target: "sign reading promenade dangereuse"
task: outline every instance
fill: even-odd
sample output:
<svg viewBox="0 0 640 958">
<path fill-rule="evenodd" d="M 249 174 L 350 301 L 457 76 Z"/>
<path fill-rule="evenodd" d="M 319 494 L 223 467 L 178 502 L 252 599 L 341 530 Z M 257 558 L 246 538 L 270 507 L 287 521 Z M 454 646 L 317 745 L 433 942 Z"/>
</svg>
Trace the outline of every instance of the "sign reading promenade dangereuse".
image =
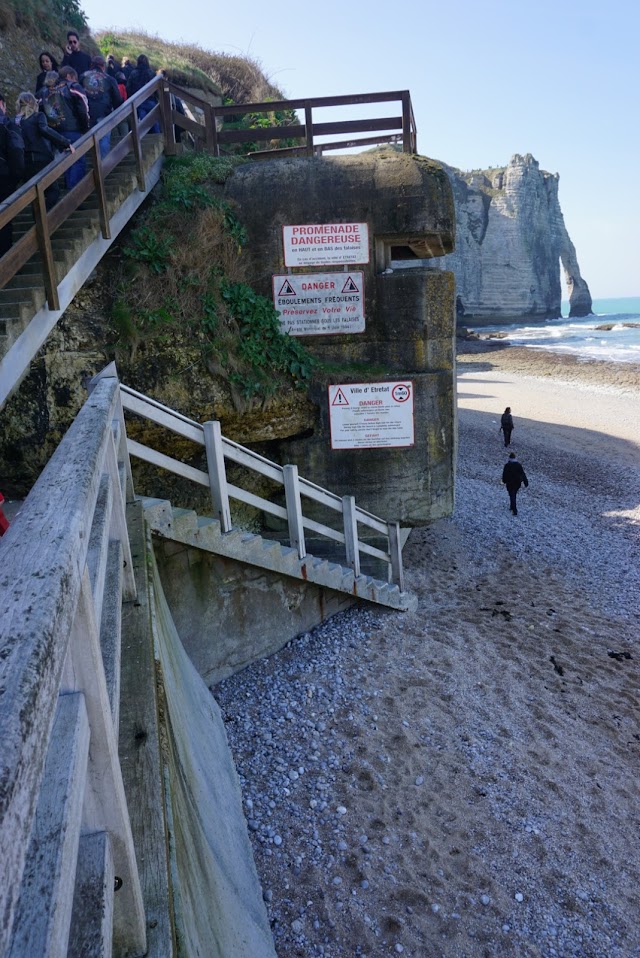
<svg viewBox="0 0 640 958">
<path fill-rule="evenodd" d="M 328 224 L 312 224 L 283 226 L 283 238 L 284 262 L 287 267 L 298 267 L 332 265 L 367 264 L 369 260 L 369 242 L 368 225 L 364 223 L 330 223 Z"/>
<path fill-rule="evenodd" d="M 273 275 L 273 297 L 275 308 L 279 314 L 282 330 L 294 336 L 363 332 L 365 328 L 364 297 L 364 274 L 360 271 L 345 272 Z"/>
<path fill-rule="evenodd" d="M 397 448 L 414 446 L 414 424 L 413 383 L 409 381 L 328 385 L 328 396 L 330 417 L 331 449 Z"/>
</svg>

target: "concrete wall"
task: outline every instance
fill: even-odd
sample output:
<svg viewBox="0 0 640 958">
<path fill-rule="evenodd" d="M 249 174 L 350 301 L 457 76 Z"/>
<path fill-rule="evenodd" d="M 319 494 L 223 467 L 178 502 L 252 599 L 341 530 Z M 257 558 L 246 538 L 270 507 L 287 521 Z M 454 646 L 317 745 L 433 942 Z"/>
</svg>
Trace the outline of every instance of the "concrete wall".
<svg viewBox="0 0 640 958">
<path fill-rule="evenodd" d="M 165 595 L 178 633 L 191 660 L 206 683 L 211 686 L 255 661 L 275 652 L 297 635 L 317 625 L 335 613 L 351 606 L 354 601 L 347 595 L 324 589 L 306 582 L 286 578 L 243 563 L 176 543 L 155 540 L 155 553 Z"/>
<path fill-rule="evenodd" d="M 276 958 L 275 951 L 243 814 L 240 788 L 219 708 L 185 652 L 171 615 L 154 562 L 151 555 L 153 592 L 155 639 L 161 669 L 165 726 L 165 749 L 168 827 L 172 861 L 171 880 L 179 956 L 217 958 Z"/>
<path fill-rule="evenodd" d="M 298 464 L 301 474 L 339 494 L 354 494 L 359 505 L 379 515 L 409 524 L 419 524 L 452 513 L 456 424 L 454 377 L 455 290 L 452 273 L 426 269 L 390 270 L 390 261 L 415 256 L 426 259 L 450 252 L 454 246 L 455 218 L 451 186 L 443 168 L 428 159 L 385 150 L 353 156 L 265 161 L 239 168 L 226 184 L 227 197 L 235 202 L 249 238 L 247 248 L 252 286 L 271 298 L 273 274 L 345 271 L 339 266 L 320 266 L 302 269 L 284 267 L 283 225 L 366 222 L 369 228 L 369 264 L 346 267 L 364 271 L 366 329 L 360 333 L 303 336 L 301 342 L 328 367 L 317 374 L 310 394 L 318 409 L 313 433 L 274 443 L 265 452 L 278 461 Z M 333 451 L 330 442 L 327 384 L 410 380 L 414 382 L 415 445 L 411 448 L 383 448 Z"/>
</svg>

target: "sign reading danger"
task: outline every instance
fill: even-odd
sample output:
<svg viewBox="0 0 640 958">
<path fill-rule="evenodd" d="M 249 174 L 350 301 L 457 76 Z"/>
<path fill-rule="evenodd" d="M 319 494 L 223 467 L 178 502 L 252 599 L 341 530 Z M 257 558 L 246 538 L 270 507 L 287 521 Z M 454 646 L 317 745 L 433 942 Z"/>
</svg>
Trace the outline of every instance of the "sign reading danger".
<svg viewBox="0 0 640 958">
<path fill-rule="evenodd" d="M 332 449 L 385 448 L 409 447 L 414 445 L 414 418 L 413 385 L 412 381 L 330 385 L 328 392 Z"/>
<path fill-rule="evenodd" d="M 276 275 L 272 276 L 274 305 L 279 315 L 282 330 L 294 336 L 363 332 L 365 328 L 364 297 L 364 274 L 360 271 L 287 275 Z"/>
</svg>

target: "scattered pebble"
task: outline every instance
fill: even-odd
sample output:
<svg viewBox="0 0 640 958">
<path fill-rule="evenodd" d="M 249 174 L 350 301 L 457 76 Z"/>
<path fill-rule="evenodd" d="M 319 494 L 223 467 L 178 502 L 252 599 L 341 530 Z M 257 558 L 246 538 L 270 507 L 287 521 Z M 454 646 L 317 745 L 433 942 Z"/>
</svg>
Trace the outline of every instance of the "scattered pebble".
<svg viewBox="0 0 640 958">
<path fill-rule="evenodd" d="M 459 469 L 456 519 L 439 524 L 439 543 L 429 530 L 415 530 L 408 546 L 424 537 L 408 570 L 410 584 L 420 581 L 420 556 L 446 585 L 442 592 L 422 592 L 420 613 L 403 616 L 364 607 L 339 614 L 264 662 L 251 667 L 215 688 L 237 764 L 249 831 L 279 958 L 380 958 L 399 949 L 418 958 L 425 952 L 416 931 L 457 936 L 460 954 L 474 955 L 473 939 L 494 940 L 512 956 L 530 949 L 552 958 L 630 958 L 635 918 L 627 911 L 625 928 L 619 922 L 625 894 L 612 869 L 597 868 L 579 842 L 560 860 L 568 818 L 560 796 L 547 804 L 534 788 L 527 792 L 527 753 L 539 747 L 530 735 L 535 709 L 547 708 L 545 720 L 553 728 L 554 708 L 579 723 L 590 649 L 603 646 L 602 671 L 623 669 L 606 655 L 606 648 L 623 648 L 624 637 L 611 636 L 608 645 L 554 594 L 546 596 L 547 566 L 561 570 L 563 582 L 585 585 L 580 603 L 609 603 L 618 627 L 637 601 L 637 563 L 612 546 L 615 536 L 632 538 L 633 529 L 622 519 L 608 519 L 590 553 L 588 546 L 601 515 L 614 514 L 599 474 L 594 474 L 598 509 L 578 516 L 574 486 L 548 479 L 541 454 L 528 449 L 528 463 L 537 481 L 525 495 L 517 532 L 507 506 L 498 514 L 494 498 L 504 491 L 478 476 L 494 459 L 478 426 L 478 442 Z M 472 643 L 463 648 L 453 634 L 455 590 L 477 596 L 478 643 L 490 641 L 506 675 L 501 704 Z M 496 571 L 511 569 L 517 592 L 520 575 L 539 582 L 541 594 L 512 600 L 497 588 Z M 512 673 L 529 631 L 543 650 L 524 680 Z M 559 876 L 551 895 L 538 877 L 539 834 L 544 836 L 548 867 Z M 526 888 L 527 909 L 510 909 L 494 888 Z M 463 551 L 467 571 L 453 576 L 446 531 Z M 601 772 L 590 783 L 602 802 L 611 800 L 611 785 Z M 387 660 L 408 688 L 406 702 L 383 671 Z M 572 661 L 569 653 L 571 632 L 578 634 L 585 655 Z M 512 707 L 513 681 L 525 687 L 519 714 Z M 426 831 L 417 811 L 424 802 L 435 812 Z M 623 711 L 616 711 L 620 741 L 631 732 Z M 426 905 L 402 895 L 416 891 L 440 900 Z M 562 682 L 548 659 L 561 656 L 565 674 Z M 462 803 L 468 803 L 467 835 L 460 834 Z M 618 828 L 616 807 L 609 805 L 608 827 Z M 610 568 L 623 587 L 614 595 Z M 463 880 L 458 875 L 461 863 L 472 862 Z M 434 710 L 421 709 L 420 700 L 434 700 Z M 517 889 L 512 900 L 522 904 L 526 895 Z M 553 459 L 554 475 L 562 476 L 559 460 Z M 543 479 L 559 500 L 554 506 Z M 614 558 L 602 564 L 603 551 Z M 594 697 L 593 708 L 607 704 Z"/>
</svg>

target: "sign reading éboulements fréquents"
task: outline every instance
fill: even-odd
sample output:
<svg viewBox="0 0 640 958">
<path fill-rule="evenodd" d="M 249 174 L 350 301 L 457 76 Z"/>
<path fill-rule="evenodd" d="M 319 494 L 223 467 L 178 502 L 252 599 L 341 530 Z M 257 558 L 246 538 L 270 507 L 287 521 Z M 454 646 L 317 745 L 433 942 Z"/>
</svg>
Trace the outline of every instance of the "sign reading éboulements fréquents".
<svg viewBox="0 0 640 958">
<path fill-rule="evenodd" d="M 323 265 L 368 264 L 369 260 L 369 242 L 368 225 L 364 223 L 331 223 L 329 224 L 308 224 L 283 226 L 283 240 L 284 260 L 286 267 L 301 267 Z"/>
<path fill-rule="evenodd" d="M 280 274 L 272 277 L 274 305 L 279 315 L 282 330 L 294 336 L 320 335 L 363 332 L 365 328 L 364 299 L 364 273 L 352 270 L 348 272 L 292 274 Z"/>
<path fill-rule="evenodd" d="M 414 446 L 414 420 L 413 383 L 409 381 L 332 385 L 328 387 L 331 439 L 331 448 L 335 450 L 341 449 L 390 448 Z"/>
</svg>

